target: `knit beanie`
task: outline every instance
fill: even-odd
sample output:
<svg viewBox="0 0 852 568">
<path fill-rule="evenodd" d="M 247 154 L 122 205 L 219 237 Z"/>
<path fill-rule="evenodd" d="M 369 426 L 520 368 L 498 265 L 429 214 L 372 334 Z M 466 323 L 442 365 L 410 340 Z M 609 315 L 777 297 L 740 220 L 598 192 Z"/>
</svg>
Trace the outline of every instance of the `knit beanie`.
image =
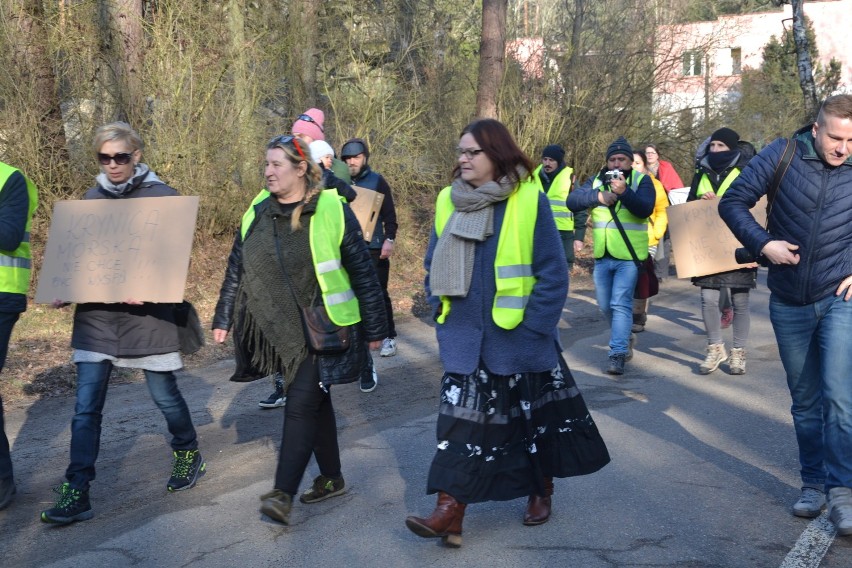
<svg viewBox="0 0 852 568">
<path fill-rule="evenodd" d="M 314 108 L 310 108 L 302 114 L 312 119 L 308 120 L 299 118 L 294 123 L 291 130 L 292 134 L 301 134 L 309 137 L 315 140 L 325 140 L 323 128 L 324 118 L 324 113 L 320 109 Z"/>
<path fill-rule="evenodd" d="M 565 155 L 564 149 L 559 145 L 553 144 L 545 147 L 542 152 L 542 158 L 549 158 L 555 161 L 559 164 L 563 163 Z"/>
<path fill-rule="evenodd" d="M 321 158 L 329 155 L 334 156 L 334 150 L 325 140 L 316 140 L 309 145 L 312 160 L 317 163 L 319 163 Z"/>
<path fill-rule="evenodd" d="M 715 131 L 710 137 L 710 141 L 718 141 L 723 143 L 727 146 L 729 150 L 736 150 L 740 137 L 738 133 L 731 129 L 726 127 L 724 127 Z"/>
<path fill-rule="evenodd" d="M 633 158 L 633 151 L 631 146 L 627 140 L 622 136 L 617 139 L 608 146 L 606 157 L 607 160 L 613 156 L 619 154 L 627 156 L 632 162 Z"/>
</svg>

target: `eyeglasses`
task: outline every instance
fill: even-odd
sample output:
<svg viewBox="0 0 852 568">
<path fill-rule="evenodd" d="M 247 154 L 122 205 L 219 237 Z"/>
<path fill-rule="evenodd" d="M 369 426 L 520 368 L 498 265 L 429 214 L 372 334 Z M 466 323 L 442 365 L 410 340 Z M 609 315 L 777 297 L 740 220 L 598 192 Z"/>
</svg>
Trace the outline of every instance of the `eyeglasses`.
<svg viewBox="0 0 852 568">
<path fill-rule="evenodd" d="M 277 146 L 282 146 L 288 144 L 292 144 L 303 161 L 308 161 L 296 137 L 292 135 L 282 135 L 275 137 L 269 142 L 268 147 L 271 148 Z"/>
<path fill-rule="evenodd" d="M 132 157 L 132 153 L 122 153 L 124 152 L 113 155 L 110 155 L 102 153 L 97 153 L 97 157 L 100 164 L 105 166 L 109 165 L 111 161 L 115 161 L 116 165 L 126 165 L 131 162 Z"/>
<path fill-rule="evenodd" d="M 461 158 L 461 156 L 465 156 L 466 160 L 471 160 L 475 157 L 484 152 L 484 150 L 480 148 L 478 149 L 469 149 L 455 148 L 455 154 L 457 158 Z"/>
<path fill-rule="evenodd" d="M 320 124 L 309 115 L 305 114 L 300 114 L 296 119 L 297 121 L 300 120 L 315 124 L 320 130 L 320 131 L 324 133 L 324 130 L 322 125 Z"/>
</svg>

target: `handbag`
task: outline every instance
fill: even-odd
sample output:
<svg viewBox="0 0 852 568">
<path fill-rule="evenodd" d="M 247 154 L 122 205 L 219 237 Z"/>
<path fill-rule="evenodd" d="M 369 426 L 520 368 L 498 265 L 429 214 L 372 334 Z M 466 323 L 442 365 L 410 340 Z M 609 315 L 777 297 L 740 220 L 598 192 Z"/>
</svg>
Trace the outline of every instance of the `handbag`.
<svg viewBox="0 0 852 568">
<path fill-rule="evenodd" d="M 192 304 L 185 300 L 179 304 L 174 304 L 173 311 L 173 315 L 177 328 L 180 347 L 180 351 L 187 355 L 195 353 L 205 345 L 205 336 L 196 310 Z"/>
<path fill-rule="evenodd" d="M 280 266 L 289 290 L 296 304 L 300 309 L 300 317 L 304 336 L 309 353 L 317 355 L 336 355 L 346 352 L 351 344 L 349 326 L 339 326 L 331 320 L 324 305 L 304 307 L 300 305 L 293 288 L 291 280 L 284 264 L 279 245 L 276 225 L 275 240 L 276 250 Z"/>
<path fill-rule="evenodd" d="M 636 287 L 634 293 L 634 299 L 646 299 L 657 295 L 659 291 L 659 281 L 656 274 L 653 258 L 649 256 L 640 266 Z"/>
<path fill-rule="evenodd" d="M 657 295 L 659 291 L 659 282 L 654 269 L 653 259 L 650 255 L 643 261 L 639 261 L 638 257 L 615 211 L 614 206 L 610 206 L 611 215 L 638 269 L 638 274 L 636 286 L 634 290 L 634 299 L 646 299 Z"/>
</svg>

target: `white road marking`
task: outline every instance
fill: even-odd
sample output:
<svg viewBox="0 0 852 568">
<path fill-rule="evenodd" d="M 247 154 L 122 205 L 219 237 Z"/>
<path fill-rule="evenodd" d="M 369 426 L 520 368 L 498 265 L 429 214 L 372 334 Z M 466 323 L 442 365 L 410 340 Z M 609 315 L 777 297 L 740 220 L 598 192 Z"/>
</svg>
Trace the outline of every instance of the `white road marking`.
<svg viewBox="0 0 852 568">
<path fill-rule="evenodd" d="M 828 518 L 826 511 L 810 523 L 781 564 L 780 568 L 818 568 L 829 547 L 835 538 L 836 532 L 834 525 Z"/>
</svg>

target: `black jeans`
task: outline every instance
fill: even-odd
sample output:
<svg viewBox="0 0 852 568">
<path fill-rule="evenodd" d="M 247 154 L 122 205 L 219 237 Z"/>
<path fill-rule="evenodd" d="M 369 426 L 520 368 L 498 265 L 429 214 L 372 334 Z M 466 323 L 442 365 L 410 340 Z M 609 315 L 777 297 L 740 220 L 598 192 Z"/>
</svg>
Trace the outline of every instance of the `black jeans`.
<svg viewBox="0 0 852 568">
<path fill-rule="evenodd" d="M 388 324 L 388 337 L 395 338 L 396 334 L 393 316 L 393 307 L 387 290 L 389 280 L 390 264 L 389 259 L 380 259 L 381 249 L 369 249 L 373 263 L 377 273 L 383 293 L 385 307 Z"/>
<path fill-rule="evenodd" d="M 290 495 L 295 495 L 311 457 L 315 456 L 321 474 L 327 477 L 340 478 L 341 469 L 335 416 L 330 394 L 320 387 L 318 369 L 313 356 L 308 356 L 299 367 L 293 382 L 288 389 L 284 423 L 274 487 Z"/>
<path fill-rule="evenodd" d="M 5 427 L 3 413 L 2 397 L 0 397 L 0 479 L 5 479 L 13 477 L 13 473 L 10 450 L 10 446 L 5 431 Z M 20 313 L 0 312 L 0 372 L 4 368 L 9 342 L 13 327 L 18 320 Z"/>
</svg>

